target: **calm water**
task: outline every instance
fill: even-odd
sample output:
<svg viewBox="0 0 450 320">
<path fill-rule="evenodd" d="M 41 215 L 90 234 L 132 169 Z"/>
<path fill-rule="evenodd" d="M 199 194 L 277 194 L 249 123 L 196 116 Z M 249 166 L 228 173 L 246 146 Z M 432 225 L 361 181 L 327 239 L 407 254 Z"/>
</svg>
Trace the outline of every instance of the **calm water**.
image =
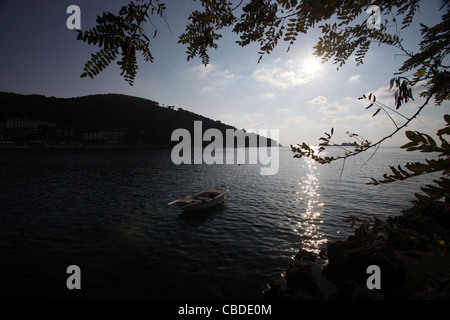
<svg viewBox="0 0 450 320">
<path fill-rule="evenodd" d="M 381 148 L 364 168 L 360 168 L 368 156 L 348 159 L 341 177 L 342 162 L 323 166 L 306 159 L 294 159 L 289 148 L 281 148 L 280 153 L 280 169 L 275 176 L 260 176 L 260 165 L 173 165 L 170 158 L 170 150 L 110 149 L 30 149 L 0 150 L 0 297 L 63 298 L 224 299 L 259 299 L 270 275 L 281 274 L 299 248 L 319 251 L 328 241 L 342 239 L 354 231 L 341 219 L 343 215 L 369 216 L 373 213 L 383 216 L 394 214 L 409 207 L 409 201 L 422 183 L 433 181 L 430 177 L 382 186 L 365 185 L 371 177 L 380 178 L 390 165 L 423 159 L 423 154 L 406 153 L 396 148 Z M 176 206 L 167 206 L 167 202 L 214 185 L 227 185 L 231 190 L 223 206 L 200 213 L 182 214 Z M 78 265 L 81 270 L 81 290 L 67 290 L 68 265 Z"/>
</svg>

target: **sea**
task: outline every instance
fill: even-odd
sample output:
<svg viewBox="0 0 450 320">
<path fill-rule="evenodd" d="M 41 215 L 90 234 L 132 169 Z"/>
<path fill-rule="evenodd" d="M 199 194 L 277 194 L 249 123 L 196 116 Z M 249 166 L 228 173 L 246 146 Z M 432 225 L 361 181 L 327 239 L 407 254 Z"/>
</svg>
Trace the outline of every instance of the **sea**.
<svg viewBox="0 0 450 320">
<path fill-rule="evenodd" d="M 279 171 L 273 175 L 261 175 L 262 164 L 173 164 L 170 149 L 94 147 L 90 148 L 0 148 L 0 298 L 23 299 L 85 299 L 212 300 L 261 300 L 271 277 L 282 275 L 298 251 L 303 249 L 317 253 L 325 249 L 328 242 L 345 239 L 355 231 L 343 219 L 344 215 L 368 218 L 374 215 L 384 218 L 401 214 L 401 210 L 409 208 L 416 192 L 421 192 L 420 187 L 431 182 L 440 175 L 433 174 L 384 185 L 368 185 L 372 178 L 382 179 L 382 174 L 390 172 L 389 167 L 425 159 L 429 155 L 417 152 L 407 152 L 397 147 L 381 147 L 377 151 L 323 165 L 306 158 L 297 159 L 289 147 L 279 148 Z M 184 213 L 175 205 L 167 205 L 172 201 L 217 185 L 227 185 L 230 191 L 223 204 L 204 211 Z M 70 266 L 78 266 L 78 288 L 69 288 L 75 274 Z M 343 153 L 340 147 L 328 147 L 327 156 Z M 332 290 L 324 284 L 323 290 Z"/>
</svg>

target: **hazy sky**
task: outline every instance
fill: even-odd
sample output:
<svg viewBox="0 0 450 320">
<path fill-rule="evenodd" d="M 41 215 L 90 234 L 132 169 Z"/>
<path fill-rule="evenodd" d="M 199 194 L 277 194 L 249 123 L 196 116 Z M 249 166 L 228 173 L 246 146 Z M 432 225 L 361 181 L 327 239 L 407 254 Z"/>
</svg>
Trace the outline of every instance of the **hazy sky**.
<svg viewBox="0 0 450 320">
<path fill-rule="evenodd" d="M 394 128 L 388 117 L 381 114 L 372 119 L 373 110 L 364 110 L 368 103 L 357 100 L 362 94 L 372 92 L 377 95 L 377 99 L 393 107 L 392 92 L 387 90 L 390 80 L 405 58 L 396 54 L 401 53 L 389 47 L 373 45 L 363 65 L 357 66 L 353 59 L 338 71 L 331 61 L 320 66 L 312 53 L 319 35 L 318 29 L 300 37 L 287 53 L 287 46 L 282 42 L 272 54 L 264 56 L 258 65 L 258 48 L 255 44 L 242 48 L 233 42 L 238 38 L 227 29 L 218 49 L 210 52 L 210 66 L 204 67 L 198 58 L 187 62 L 186 47 L 177 44 L 179 35 L 184 31 L 189 13 L 199 5 L 191 0 L 167 0 L 167 18 L 171 32 L 164 22 L 155 17 L 153 21 L 159 29 L 158 37 L 152 40 L 152 53 L 155 58 L 154 63 L 145 63 L 141 58 L 135 83 L 132 87 L 122 79 L 118 66 L 114 62 L 96 78 L 80 78 L 84 64 L 97 48 L 76 40 L 76 33 L 66 28 L 67 6 L 74 4 L 81 8 L 81 28 L 85 30 L 95 25 L 96 16 L 107 10 L 116 14 L 120 7 L 126 4 L 127 0 L 46 0 L 42 1 L 0 0 L 0 91 L 61 97 L 73 97 L 94 94 L 117 93 L 147 98 L 166 105 L 174 105 L 240 128 L 253 129 L 279 129 L 281 144 L 286 145 L 304 142 L 316 144 L 320 135 L 334 127 L 336 143 L 350 140 L 345 131 L 356 132 L 372 142 Z M 419 23 L 435 25 L 440 1 L 428 0 L 423 2 L 413 26 L 399 35 L 405 40 L 405 47 L 415 51 L 419 40 Z M 443 123 L 442 117 L 449 107 L 448 102 L 439 107 L 430 106 L 410 129 L 417 129 L 434 134 Z M 406 115 L 416 111 L 421 100 L 416 92 L 417 101 L 406 105 L 401 109 Z M 400 134 L 385 145 L 400 145 L 406 142 L 404 135 Z"/>
</svg>

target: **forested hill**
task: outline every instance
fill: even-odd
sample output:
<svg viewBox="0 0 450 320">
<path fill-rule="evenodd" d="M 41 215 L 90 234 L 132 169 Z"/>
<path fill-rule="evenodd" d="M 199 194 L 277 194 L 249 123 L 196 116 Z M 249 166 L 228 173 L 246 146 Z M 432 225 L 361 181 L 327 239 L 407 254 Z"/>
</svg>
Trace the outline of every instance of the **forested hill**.
<svg viewBox="0 0 450 320">
<path fill-rule="evenodd" d="M 160 106 L 157 102 L 141 98 L 118 94 L 102 94 L 71 98 L 46 97 L 42 95 L 28 95 L 0 92 L 0 123 L 4 123 L 8 118 L 13 118 L 48 121 L 54 121 L 58 129 L 71 130 L 74 136 L 80 137 L 82 132 L 126 132 L 125 140 L 129 144 L 143 143 L 159 146 L 170 146 L 178 142 L 171 142 L 171 133 L 178 128 L 185 128 L 193 134 L 194 121 L 201 120 L 203 131 L 212 128 L 218 128 L 225 135 L 225 129 L 236 129 L 236 128 L 174 106 Z"/>
</svg>

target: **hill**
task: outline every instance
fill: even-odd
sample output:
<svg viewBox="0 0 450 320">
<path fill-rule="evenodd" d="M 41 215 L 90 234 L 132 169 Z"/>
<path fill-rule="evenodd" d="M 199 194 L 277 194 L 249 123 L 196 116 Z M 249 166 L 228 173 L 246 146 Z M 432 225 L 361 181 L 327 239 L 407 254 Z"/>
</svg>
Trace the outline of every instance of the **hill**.
<svg viewBox="0 0 450 320">
<path fill-rule="evenodd" d="M 73 98 L 64 98 L 48 97 L 41 95 L 24 95 L 12 93 L 0 92 L 0 121 L 3 125 L 2 132 L 4 140 L 20 141 L 22 143 L 33 140 L 45 141 L 51 144 L 69 143 L 98 144 L 104 143 L 108 140 L 115 140 L 116 143 L 130 145 L 142 144 L 160 147 L 170 147 L 178 142 L 171 142 L 171 133 L 178 128 L 187 129 L 193 136 L 194 121 L 202 121 L 202 131 L 212 128 L 220 130 L 225 138 L 225 129 L 231 129 L 236 130 L 236 128 L 180 108 L 176 109 L 174 105 L 165 107 L 154 101 L 136 97 L 118 94 L 106 94 L 92 95 Z M 15 119 L 20 121 L 13 124 L 8 124 L 7 120 Z M 276 145 L 276 141 L 268 140 L 268 145 Z M 25 125 L 24 120 L 35 121 Z"/>
</svg>

